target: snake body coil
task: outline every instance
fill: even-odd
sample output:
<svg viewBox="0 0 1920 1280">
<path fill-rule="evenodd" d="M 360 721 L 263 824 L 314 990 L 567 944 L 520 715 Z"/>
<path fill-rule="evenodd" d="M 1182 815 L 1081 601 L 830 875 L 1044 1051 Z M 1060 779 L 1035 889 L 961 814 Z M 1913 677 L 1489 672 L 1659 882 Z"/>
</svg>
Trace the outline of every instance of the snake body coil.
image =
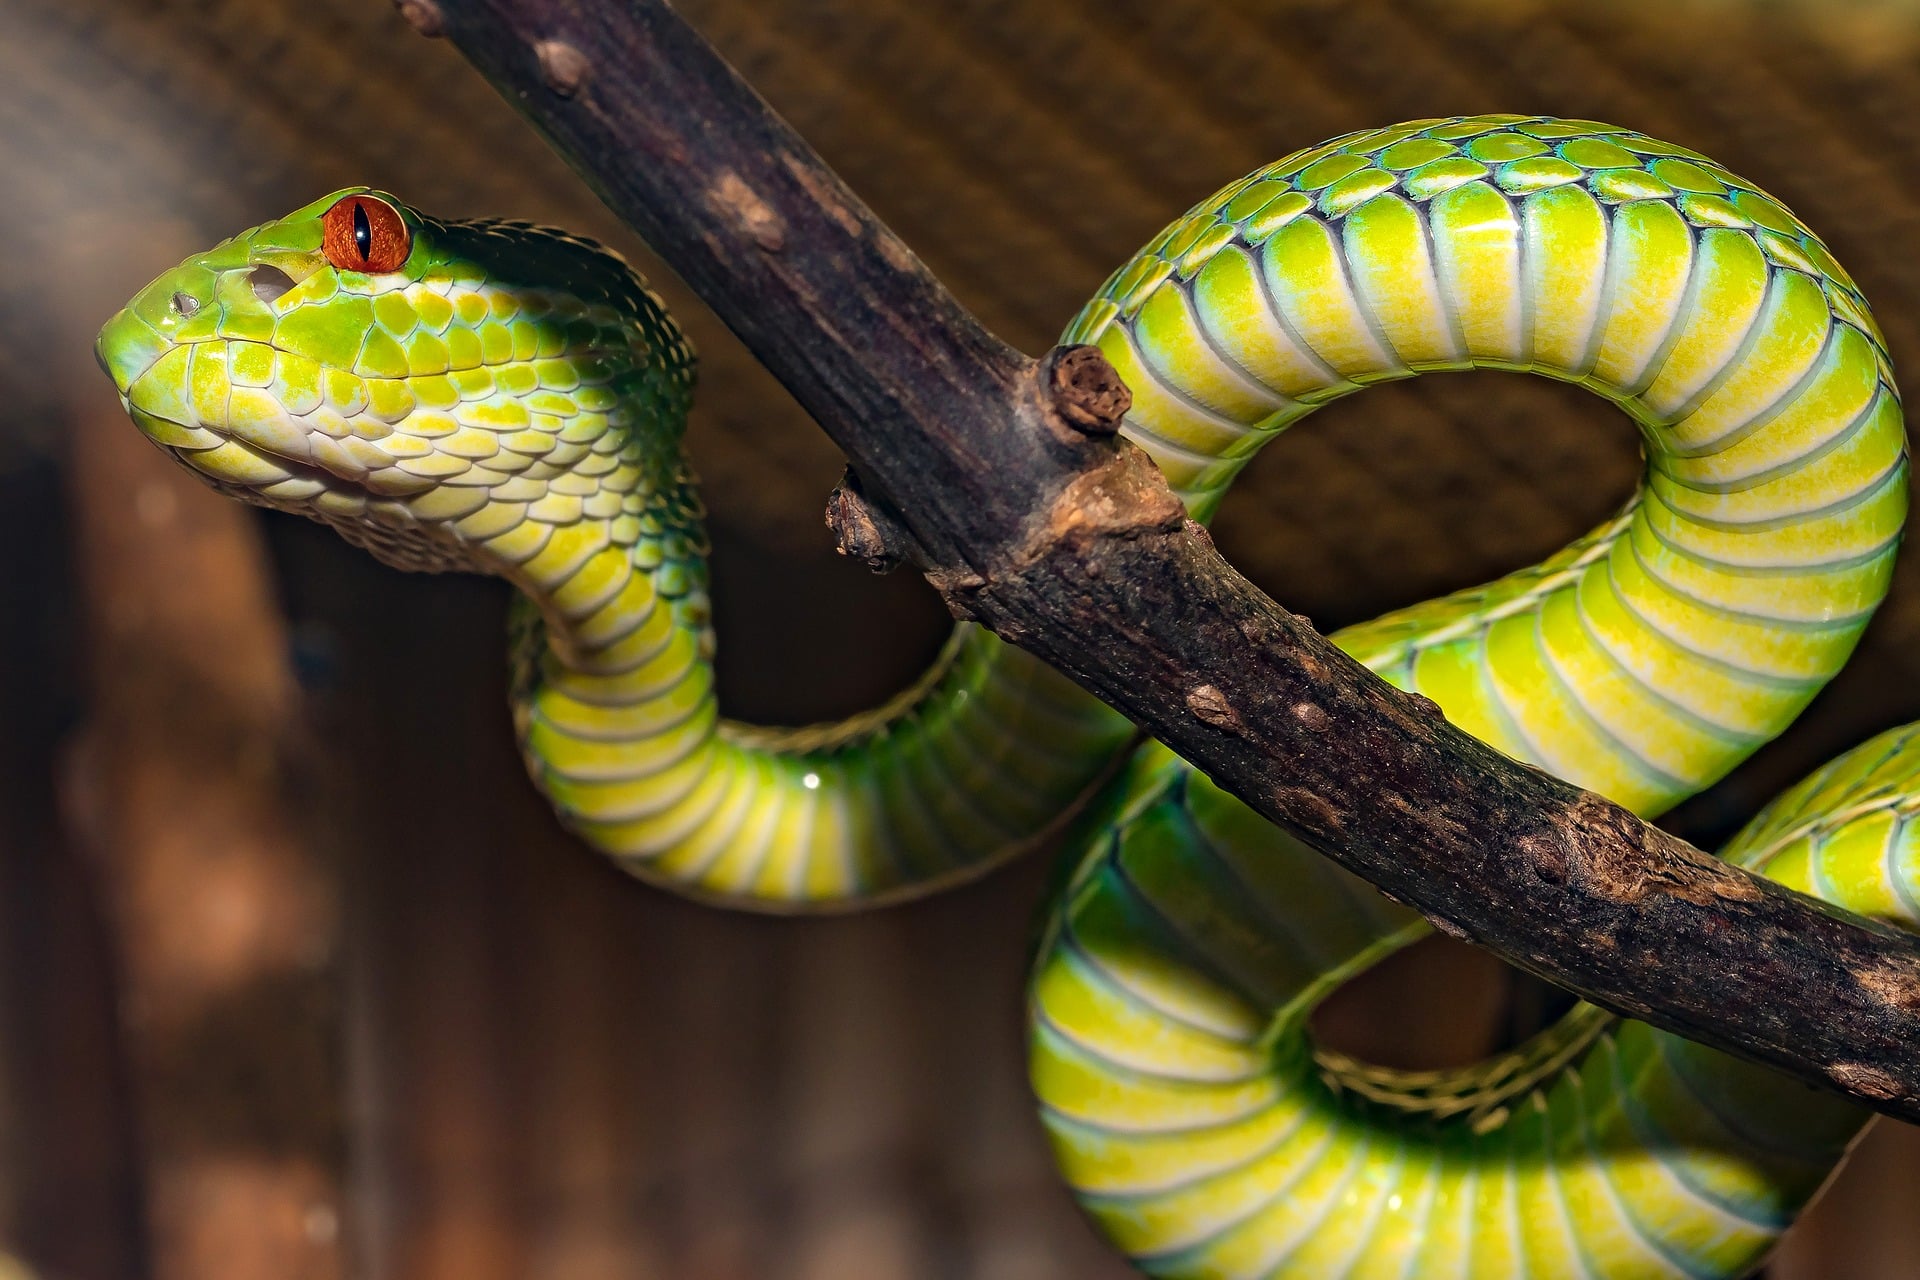
<svg viewBox="0 0 1920 1280">
<path fill-rule="evenodd" d="M 1537 567 L 1339 633 L 1342 648 L 1498 748 L 1651 815 L 1706 786 L 1787 725 L 1845 660 L 1885 589 L 1907 504 L 1905 432 L 1883 345 L 1857 290 L 1813 235 L 1765 193 L 1690 151 L 1591 122 L 1495 116 L 1425 121 L 1336 139 L 1235 182 L 1169 228 L 1110 280 L 1065 336 L 1102 347 L 1135 392 L 1127 428 L 1203 520 L 1256 449 L 1319 405 L 1375 382 L 1441 369 L 1522 369 L 1576 382 L 1618 403 L 1641 428 L 1649 472 L 1622 513 Z M 692 360 L 657 301 L 611 256 L 561 234 L 519 224 L 438 222 L 356 189 L 244 234 L 160 277 L 103 330 L 100 356 L 146 434 L 228 493 L 321 518 L 393 563 L 505 575 L 529 600 L 516 627 L 515 718 L 532 773 L 574 830 L 653 880 L 750 906 L 832 905 L 925 890 L 1040 839 L 1097 781 L 1130 732 L 1124 722 L 1018 652 L 965 627 L 921 684 L 872 715 L 805 731 L 749 730 L 715 716 L 698 507 L 678 452 Z M 1862 1113 L 1777 1076 L 1584 1007 L 1531 1045 L 1477 1069 L 1417 1077 L 1378 1071 L 1314 1048 L 1305 1018 L 1340 981 L 1424 932 L 1424 925 L 1275 831 L 1161 748 L 1140 752 L 1041 940 L 1032 990 L 1032 1078 L 1062 1167 L 1100 1226 L 1149 1274 L 1197 1277 L 1729 1277 L 1751 1267 L 1842 1156 Z M 1920 748 L 1901 733 L 1863 746 L 1782 799 L 1726 855 L 1854 910 L 1920 925 L 1907 813 L 1920 789 Z"/>
<path fill-rule="evenodd" d="M 1040 663 L 973 627 L 960 628 L 931 671 L 887 706 L 843 723 L 782 732 L 721 721 L 715 709 L 702 510 L 679 447 L 693 385 L 693 354 L 657 299 L 620 261 L 593 244 L 529 224 L 435 222 L 373 192 L 348 190 L 245 233 L 157 279 L 104 328 L 99 349 L 137 424 L 190 468 L 233 496 L 310 515 L 403 569 L 473 569 L 504 576 L 522 590 L 514 627 L 514 718 L 530 771 L 570 827 L 635 873 L 697 896 L 768 910 L 856 904 L 927 889 L 975 873 L 1047 836 L 1132 736 L 1125 721 Z M 381 228 L 408 250 L 392 271 L 358 271 L 334 265 L 359 229 L 371 249 Z"/>
</svg>

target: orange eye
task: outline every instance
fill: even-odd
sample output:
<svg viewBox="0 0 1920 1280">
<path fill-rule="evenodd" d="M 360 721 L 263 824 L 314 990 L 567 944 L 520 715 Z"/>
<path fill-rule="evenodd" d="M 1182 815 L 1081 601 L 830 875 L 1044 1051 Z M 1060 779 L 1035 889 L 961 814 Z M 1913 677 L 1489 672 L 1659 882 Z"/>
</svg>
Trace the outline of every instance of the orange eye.
<svg viewBox="0 0 1920 1280">
<path fill-rule="evenodd" d="M 323 240 L 322 250 L 329 263 L 339 269 L 375 274 L 396 271 L 405 263 L 411 248 L 410 232 L 398 211 L 385 201 L 365 194 L 342 197 L 322 217 Z"/>
</svg>

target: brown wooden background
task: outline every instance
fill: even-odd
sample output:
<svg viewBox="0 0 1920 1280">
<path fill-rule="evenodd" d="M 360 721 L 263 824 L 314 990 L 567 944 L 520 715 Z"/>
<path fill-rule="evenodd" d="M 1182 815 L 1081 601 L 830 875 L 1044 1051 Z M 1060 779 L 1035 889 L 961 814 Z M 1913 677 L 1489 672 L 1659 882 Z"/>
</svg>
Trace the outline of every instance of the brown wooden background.
<svg viewBox="0 0 1920 1280">
<path fill-rule="evenodd" d="M 380 0 L 7 0 L 0 8 L 0 835 L 0 1234 L 57 1280 L 363 1278 L 378 1280 L 1119 1276 L 1053 1179 L 1024 1095 L 1018 1016 L 1025 943 L 1046 868 L 1035 862 L 926 904 L 832 922 L 759 921 L 685 905 L 630 882 L 560 835 L 518 770 L 502 705 L 502 591 L 492 582 L 398 576 L 314 528 L 226 508 L 134 439 L 87 354 L 93 328 L 134 288 L 191 249 L 349 182 L 374 181 L 437 213 L 552 219 L 645 256 L 449 49 L 417 39 Z M 993 327 L 1038 351 L 1104 275 L 1170 215 L 1259 162 L 1345 129 L 1440 113 L 1515 109 L 1614 119 L 1703 149 L 1771 187 L 1825 233 L 1873 298 L 1903 367 L 1920 355 L 1920 13 L 1898 3 L 1561 0 L 685 0 L 683 8 Z M 1635 465 L 1627 427 L 1566 388 L 1491 375 L 1423 381 L 1345 402 L 1263 458 L 1221 518 L 1220 538 L 1256 579 L 1327 628 L 1520 564 L 1614 505 Z M 852 710 L 902 684 L 937 643 L 944 619 L 915 582 L 872 579 L 832 557 L 818 512 L 839 467 L 825 440 L 673 281 L 662 281 L 706 357 L 692 444 L 715 516 L 723 695 L 734 714 L 791 722 Z M 1695 839 L 1717 839 L 1814 762 L 1920 711 L 1920 571 L 1912 557 L 1858 659 L 1789 735 L 1671 821 Z M 1341 1042 L 1391 1061 L 1470 1058 L 1538 1001 L 1473 953 L 1436 947 L 1347 999 L 1332 1020 Z M 1775 1266 L 1777 1277 L 1907 1278 L 1920 1272 L 1920 1140 L 1883 1125 Z"/>
</svg>

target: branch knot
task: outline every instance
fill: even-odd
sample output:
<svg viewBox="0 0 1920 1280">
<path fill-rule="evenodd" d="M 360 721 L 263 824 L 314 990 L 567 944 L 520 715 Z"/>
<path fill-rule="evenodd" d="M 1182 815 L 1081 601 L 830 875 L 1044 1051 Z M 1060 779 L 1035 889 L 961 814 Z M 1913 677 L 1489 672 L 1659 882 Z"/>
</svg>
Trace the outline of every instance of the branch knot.
<svg viewBox="0 0 1920 1280">
<path fill-rule="evenodd" d="M 591 59 L 575 45 L 559 39 L 546 39 L 534 46 L 542 81 L 551 92 L 563 98 L 572 98 L 586 81 L 592 69 Z"/>
<path fill-rule="evenodd" d="M 1116 435 L 1132 403 L 1131 392 L 1098 347 L 1085 345 L 1055 347 L 1044 359 L 1043 389 L 1049 407 L 1061 421 L 1078 433 L 1096 437 Z"/>
<path fill-rule="evenodd" d="M 1225 694 L 1214 684 L 1201 684 L 1189 690 L 1186 696 L 1187 707 L 1196 718 L 1214 727 L 1231 732 L 1241 732 L 1244 728 L 1242 721 Z"/>
</svg>

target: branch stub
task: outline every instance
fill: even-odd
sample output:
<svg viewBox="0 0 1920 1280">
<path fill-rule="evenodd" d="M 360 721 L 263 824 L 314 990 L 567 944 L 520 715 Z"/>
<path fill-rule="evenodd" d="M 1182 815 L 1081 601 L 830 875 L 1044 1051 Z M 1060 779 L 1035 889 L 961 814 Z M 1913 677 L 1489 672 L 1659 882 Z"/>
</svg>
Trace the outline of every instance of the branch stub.
<svg viewBox="0 0 1920 1280">
<path fill-rule="evenodd" d="M 866 500 L 857 474 L 849 467 L 829 497 L 825 517 L 839 554 L 864 561 L 875 573 L 883 574 L 891 571 L 909 556 L 910 545 L 906 534 L 892 517 Z"/>
<path fill-rule="evenodd" d="M 1044 383 L 1051 407 L 1068 426 L 1083 434 L 1099 437 L 1116 435 L 1132 403 L 1131 392 L 1100 350 L 1090 345 L 1055 347 L 1047 356 Z"/>
</svg>

